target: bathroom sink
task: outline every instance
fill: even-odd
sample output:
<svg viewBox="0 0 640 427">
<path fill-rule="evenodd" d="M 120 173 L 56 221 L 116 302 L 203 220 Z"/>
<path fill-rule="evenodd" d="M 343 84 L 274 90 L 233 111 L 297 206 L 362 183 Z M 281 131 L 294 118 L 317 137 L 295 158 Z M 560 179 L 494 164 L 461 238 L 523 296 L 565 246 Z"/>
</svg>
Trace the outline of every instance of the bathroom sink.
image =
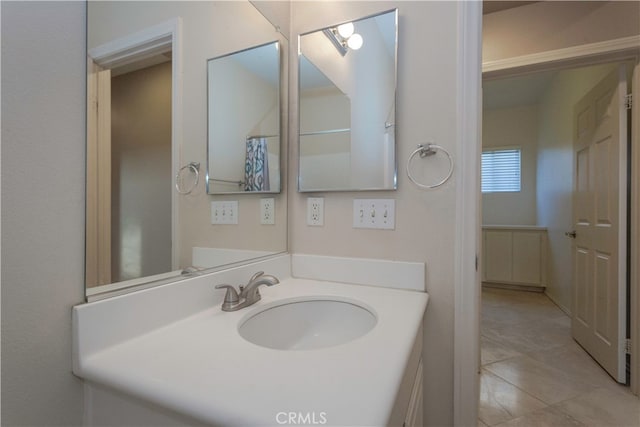
<svg viewBox="0 0 640 427">
<path fill-rule="evenodd" d="M 284 350 L 312 350 L 344 344 L 362 336 L 374 328 L 377 319 L 373 312 L 356 302 L 331 299 L 307 299 L 305 300 L 285 300 L 263 308 L 259 311 L 251 314 L 240 322 L 239 333 L 246 340 L 257 345 L 273 349 Z"/>
</svg>

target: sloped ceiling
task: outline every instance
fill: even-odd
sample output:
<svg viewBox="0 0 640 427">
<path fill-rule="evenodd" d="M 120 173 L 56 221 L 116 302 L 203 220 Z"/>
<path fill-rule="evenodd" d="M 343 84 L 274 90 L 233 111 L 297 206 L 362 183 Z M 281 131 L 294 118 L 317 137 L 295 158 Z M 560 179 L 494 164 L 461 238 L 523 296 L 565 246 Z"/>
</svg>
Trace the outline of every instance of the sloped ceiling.
<svg viewBox="0 0 640 427">
<path fill-rule="evenodd" d="M 483 14 L 487 14 L 497 12 L 504 10 L 522 6 L 533 3 L 536 3 L 536 1 L 489 1 L 485 0 L 483 3 Z"/>
</svg>

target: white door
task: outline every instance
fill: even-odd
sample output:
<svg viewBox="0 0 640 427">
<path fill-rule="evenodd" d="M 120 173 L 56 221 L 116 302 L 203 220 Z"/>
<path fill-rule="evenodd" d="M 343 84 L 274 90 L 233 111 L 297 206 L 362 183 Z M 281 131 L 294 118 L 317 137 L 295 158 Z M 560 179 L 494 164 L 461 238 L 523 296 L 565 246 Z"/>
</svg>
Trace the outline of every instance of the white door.
<svg viewBox="0 0 640 427">
<path fill-rule="evenodd" d="M 575 237 L 573 248 L 573 297 L 572 336 L 619 382 L 625 382 L 625 359 L 624 344 L 626 336 L 626 277 L 627 165 L 627 118 L 624 102 L 626 91 L 626 75 L 622 66 L 599 83 L 575 105 L 573 122 L 575 181 L 573 204 L 573 214 Z"/>
</svg>

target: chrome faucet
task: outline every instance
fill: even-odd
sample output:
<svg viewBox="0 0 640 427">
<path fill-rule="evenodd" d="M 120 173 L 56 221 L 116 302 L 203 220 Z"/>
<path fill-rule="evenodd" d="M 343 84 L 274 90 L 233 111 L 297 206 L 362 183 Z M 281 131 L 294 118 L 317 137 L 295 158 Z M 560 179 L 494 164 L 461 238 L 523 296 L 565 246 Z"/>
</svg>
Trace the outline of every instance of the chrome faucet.
<svg viewBox="0 0 640 427">
<path fill-rule="evenodd" d="M 263 285 L 272 286 L 279 283 L 279 280 L 273 275 L 266 275 L 261 271 L 253 275 L 246 286 L 239 286 L 240 293 L 231 285 L 226 284 L 216 285 L 214 289 L 227 289 L 222 307 L 222 311 L 235 311 L 254 304 L 262 298 L 259 292 L 259 286 Z"/>
</svg>

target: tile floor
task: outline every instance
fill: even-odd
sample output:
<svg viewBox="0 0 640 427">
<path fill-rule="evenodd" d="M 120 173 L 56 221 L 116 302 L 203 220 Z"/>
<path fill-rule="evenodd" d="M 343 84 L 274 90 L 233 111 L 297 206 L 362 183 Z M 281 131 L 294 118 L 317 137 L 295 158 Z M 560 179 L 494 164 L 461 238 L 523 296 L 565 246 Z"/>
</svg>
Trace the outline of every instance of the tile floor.
<svg viewBox="0 0 640 427">
<path fill-rule="evenodd" d="M 481 386 L 478 426 L 598 426 L 640 426 L 640 399 L 630 393 L 627 387 L 618 385 L 570 336 L 570 319 L 542 293 L 486 288 L 482 291 Z"/>
</svg>

